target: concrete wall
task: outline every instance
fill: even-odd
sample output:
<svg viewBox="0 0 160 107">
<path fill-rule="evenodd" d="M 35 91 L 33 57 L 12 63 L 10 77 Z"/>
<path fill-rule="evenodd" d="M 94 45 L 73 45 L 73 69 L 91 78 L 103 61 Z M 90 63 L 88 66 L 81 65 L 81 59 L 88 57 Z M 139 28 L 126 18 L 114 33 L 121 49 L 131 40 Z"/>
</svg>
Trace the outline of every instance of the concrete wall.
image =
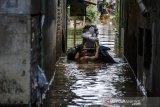
<svg viewBox="0 0 160 107">
<path fill-rule="evenodd" d="M 30 52 L 30 28 L 31 24 L 29 16 L 21 15 L 11 15 L 1 14 L 0 17 L 0 23 L 1 27 L 0 32 L 0 85 L 0 103 L 3 104 L 17 104 L 15 103 L 24 104 L 28 104 L 30 100 Z"/>
<path fill-rule="evenodd" d="M 136 75 L 137 69 L 137 39 L 136 35 L 137 25 L 137 5 L 136 0 L 130 0 L 132 1 L 124 0 L 125 4 L 124 2 L 125 5 L 123 5 L 124 16 L 123 20 L 121 17 L 121 24 L 124 26 L 121 26 L 125 29 L 124 36 L 125 34 L 124 41 L 124 54 L 128 61 L 134 70 Z"/>
<path fill-rule="evenodd" d="M 154 43 L 152 50 L 152 62 L 151 66 L 152 76 L 152 89 L 151 89 L 153 97 L 154 96 L 160 96 L 160 91 L 159 93 L 160 87 L 160 85 L 158 85 L 160 80 L 160 42 L 159 44 L 160 38 L 160 31 L 159 33 L 160 25 L 160 20 L 158 20 L 152 24 L 154 25 L 152 26 L 154 31 L 152 32 L 154 32 L 153 35 L 154 35 L 153 40 L 153 45 Z"/>
<path fill-rule="evenodd" d="M 160 9 L 159 4 L 160 6 L 160 2 L 159 0 L 155 0 L 151 1 L 150 0 L 146 0 L 146 4 L 150 7 L 147 8 L 151 8 L 150 13 L 151 11 L 151 17 L 150 15 L 151 19 L 150 22 L 152 34 L 151 33 L 152 41 L 152 46 L 151 50 L 152 54 L 151 59 L 150 70 L 150 74 L 152 74 L 151 77 L 150 91 L 151 96 L 158 96 L 159 98 L 160 94 L 160 91 L 159 93 L 160 87 L 160 59 L 160 31 Z"/>
<path fill-rule="evenodd" d="M 31 48 L 32 48 L 31 44 L 31 40 L 32 36 L 31 34 L 32 30 L 35 30 L 33 35 L 37 35 L 38 32 L 37 29 L 33 29 L 38 25 L 33 25 L 35 19 L 31 17 L 31 14 L 39 14 L 40 10 L 39 8 L 40 4 L 39 0 L 35 0 L 34 2 L 29 0 L 0 0 L 0 23 L 1 27 L 0 32 L 0 85 L 1 83 L 0 87 L 0 104 L 29 104 L 31 99 L 30 91 L 31 89 L 31 84 L 30 82 L 31 78 L 30 74 L 31 68 L 32 59 L 31 61 Z"/>
<path fill-rule="evenodd" d="M 44 69 L 46 72 L 47 76 L 49 79 L 50 80 L 53 75 L 54 71 L 54 68 L 56 60 L 56 6 L 57 0 L 51 0 L 49 1 L 45 1 L 45 15 L 44 30 L 44 36 L 43 34 L 44 42 L 43 46 L 44 50 L 44 57 L 43 55 L 44 61 Z"/>
<path fill-rule="evenodd" d="M 31 80 L 30 72 L 34 73 L 33 67 L 37 64 L 41 64 L 46 74 L 49 81 L 50 81 L 52 77 L 54 72 L 55 64 L 62 52 L 62 34 L 65 38 L 65 36 L 66 26 L 64 22 L 66 21 L 65 14 L 65 9 L 64 11 L 66 1 L 60 0 L 47 0 L 43 1 L 45 4 L 43 10 L 45 11 L 40 10 L 40 0 L 0 0 L 0 23 L 1 27 L 0 32 L 0 85 L 0 100 L 0 104 L 29 104 L 31 96 L 30 94 L 31 86 L 30 80 Z M 40 35 L 40 31 L 41 27 L 40 19 L 43 14 L 45 16 L 44 25 L 42 31 L 43 35 Z"/>
<path fill-rule="evenodd" d="M 67 32 L 66 34 L 67 30 L 67 21 L 66 23 L 67 19 L 66 20 L 67 16 L 67 12 L 66 14 L 67 9 L 66 5 L 67 1 L 65 0 L 63 0 L 62 5 L 62 25 L 63 23 L 62 28 L 62 51 L 65 52 L 67 51 Z"/>
<path fill-rule="evenodd" d="M 12 14 L 10 13 L 15 14 L 36 14 L 40 13 L 40 7 L 41 3 L 40 5 L 40 0 L 0 0 L 0 13 L 7 13 Z"/>
<path fill-rule="evenodd" d="M 66 35 L 66 26 L 65 22 L 66 20 L 65 7 L 66 9 L 65 2 L 67 1 L 61 0 L 50 0 L 45 2 L 45 15 L 44 32 L 44 68 L 49 79 L 53 76 L 55 65 L 56 62 L 61 55 L 62 51 L 62 46 L 66 45 L 62 41 L 62 37 L 65 37 L 63 38 L 65 41 Z"/>
<path fill-rule="evenodd" d="M 63 6 L 63 0 L 59 0 L 57 1 L 56 16 L 56 23 L 57 27 L 56 31 L 57 29 L 56 34 L 56 40 L 57 44 L 56 42 L 56 47 L 57 53 L 56 51 L 56 56 L 57 60 L 61 55 L 62 51 L 62 31 L 63 27 L 62 29 L 63 25 L 63 17 L 64 17 L 62 13 L 63 11 L 62 12 Z"/>
</svg>

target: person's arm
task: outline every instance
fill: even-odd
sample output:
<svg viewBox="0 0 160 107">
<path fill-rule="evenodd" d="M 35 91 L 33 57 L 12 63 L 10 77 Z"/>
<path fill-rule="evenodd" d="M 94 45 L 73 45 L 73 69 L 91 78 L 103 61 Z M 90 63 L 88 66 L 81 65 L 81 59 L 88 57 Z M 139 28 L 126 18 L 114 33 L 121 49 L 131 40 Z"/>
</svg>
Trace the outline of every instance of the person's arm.
<svg viewBox="0 0 160 107">
<path fill-rule="evenodd" d="M 78 51 L 75 56 L 75 60 L 78 60 L 80 56 Z"/>
<path fill-rule="evenodd" d="M 82 61 L 89 61 L 87 60 L 92 61 L 93 61 L 97 59 L 99 54 L 99 44 L 100 43 L 96 42 L 96 52 L 94 56 L 84 56 L 79 59 Z"/>
<path fill-rule="evenodd" d="M 98 58 L 99 54 L 99 44 L 100 43 L 96 42 L 96 52 L 94 56 L 90 56 L 89 59 L 90 60 L 96 60 Z"/>
</svg>

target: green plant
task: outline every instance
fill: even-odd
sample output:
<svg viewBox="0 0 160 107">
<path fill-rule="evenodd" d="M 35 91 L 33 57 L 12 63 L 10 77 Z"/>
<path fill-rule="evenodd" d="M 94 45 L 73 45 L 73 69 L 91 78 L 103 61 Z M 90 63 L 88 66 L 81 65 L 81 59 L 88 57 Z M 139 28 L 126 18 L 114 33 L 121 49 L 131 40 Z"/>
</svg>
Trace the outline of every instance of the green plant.
<svg viewBox="0 0 160 107">
<path fill-rule="evenodd" d="M 119 25 L 120 11 L 120 0 L 116 0 L 116 10 L 113 18 L 113 22 L 116 28 L 119 29 Z"/>
<path fill-rule="evenodd" d="M 94 23 L 96 20 L 97 14 L 97 10 L 96 6 L 92 5 L 88 5 L 90 6 L 87 6 L 86 11 L 86 17 L 88 18 L 86 18 L 89 22 Z"/>
</svg>

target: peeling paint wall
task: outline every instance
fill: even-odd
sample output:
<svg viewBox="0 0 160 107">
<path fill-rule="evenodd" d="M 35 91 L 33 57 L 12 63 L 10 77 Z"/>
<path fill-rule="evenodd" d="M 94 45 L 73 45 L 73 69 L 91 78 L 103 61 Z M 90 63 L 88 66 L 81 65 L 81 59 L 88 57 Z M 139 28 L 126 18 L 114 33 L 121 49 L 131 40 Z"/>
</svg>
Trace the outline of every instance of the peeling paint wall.
<svg viewBox="0 0 160 107">
<path fill-rule="evenodd" d="M 1 27 L 0 32 L 0 85 L 0 104 L 15 104 L 17 103 L 22 104 L 20 103 L 27 104 L 30 100 L 30 17 L 25 15 L 21 16 L 17 15 L 10 15 L 2 14 L 4 15 L 0 15 L 0 23 Z"/>
</svg>

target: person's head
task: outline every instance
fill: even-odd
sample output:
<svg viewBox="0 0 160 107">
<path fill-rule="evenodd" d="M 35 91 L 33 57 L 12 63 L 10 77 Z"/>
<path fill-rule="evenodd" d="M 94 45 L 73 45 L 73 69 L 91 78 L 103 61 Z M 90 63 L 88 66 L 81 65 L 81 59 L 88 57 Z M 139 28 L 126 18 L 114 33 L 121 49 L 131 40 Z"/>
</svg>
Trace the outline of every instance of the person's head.
<svg viewBox="0 0 160 107">
<path fill-rule="evenodd" d="M 77 53 L 75 48 L 70 48 L 67 52 L 67 59 L 72 60 L 76 59 L 75 58 L 76 53 Z"/>
<path fill-rule="evenodd" d="M 92 25 L 89 29 L 89 31 L 92 35 L 94 32 L 94 27 Z"/>
<path fill-rule="evenodd" d="M 84 27 L 82 32 L 84 33 L 88 31 L 90 30 L 88 29 L 92 26 L 88 25 L 84 25 L 86 26 Z"/>
<path fill-rule="evenodd" d="M 94 32 L 96 35 L 96 37 L 99 33 L 98 29 L 96 25 L 92 25 L 90 26 L 94 28 Z"/>
<path fill-rule="evenodd" d="M 95 33 L 97 36 L 99 34 L 98 29 L 96 25 L 85 25 L 85 27 L 84 27 L 82 32 L 84 33 L 88 31 L 89 32 L 92 34 Z"/>
</svg>

